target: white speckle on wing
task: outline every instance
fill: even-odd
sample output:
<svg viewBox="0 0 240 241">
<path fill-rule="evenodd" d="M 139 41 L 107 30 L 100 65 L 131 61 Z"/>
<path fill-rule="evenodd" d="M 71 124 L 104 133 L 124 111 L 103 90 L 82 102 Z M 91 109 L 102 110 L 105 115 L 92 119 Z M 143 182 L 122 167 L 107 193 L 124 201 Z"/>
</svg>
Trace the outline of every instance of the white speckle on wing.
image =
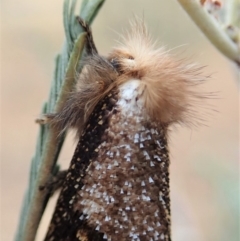
<svg viewBox="0 0 240 241">
<path fill-rule="evenodd" d="M 158 155 L 154 155 L 154 159 L 158 159 L 156 160 L 160 162 L 161 160 L 161 159 Z"/>
<path fill-rule="evenodd" d="M 154 179 L 153 181 L 152 177 L 149 177 L 149 183 L 154 183 Z"/>
</svg>

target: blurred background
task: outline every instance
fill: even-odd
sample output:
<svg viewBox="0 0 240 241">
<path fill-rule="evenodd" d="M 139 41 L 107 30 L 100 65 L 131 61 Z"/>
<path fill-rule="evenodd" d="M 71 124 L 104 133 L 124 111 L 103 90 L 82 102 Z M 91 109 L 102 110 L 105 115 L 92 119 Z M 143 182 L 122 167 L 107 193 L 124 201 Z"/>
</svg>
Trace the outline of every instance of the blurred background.
<svg viewBox="0 0 240 241">
<path fill-rule="evenodd" d="M 239 241 L 239 83 L 239 73 L 236 68 L 211 45 L 185 13 L 175 0 L 147 0 L 121 0 L 116 1 L 106 0 L 92 26 L 95 41 L 100 53 L 106 54 L 119 38 L 118 34 L 128 27 L 128 22 L 134 15 L 143 16 L 154 38 L 169 48 L 181 58 L 187 58 L 202 65 L 206 66 L 204 71 L 213 77 L 205 84 L 205 90 L 217 92 L 218 98 L 210 101 L 211 105 L 210 109 L 217 110 L 218 114 L 212 111 L 210 116 L 204 115 L 206 126 L 190 129 L 183 127 L 174 127 L 170 135 L 171 165 L 172 232 L 173 241 Z M 57 53 L 61 51 L 64 40 L 64 36 L 62 20 L 62 2 L 58 0 L 44 1 L 35 1 L 25 0 L 21 1 L 7 0 L 1 0 L 1 9 L 1 240 L 6 241 L 13 240 L 17 227 L 22 201 L 27 185 L 31 157 L 34 153 L 38 127 L 33 121 L 39 116 L 43 102 L 47 99 L 54 69 L 54 59 Z M 60 157 L 60 162 L 63 167 L 68 167 L 75 145 L 72 135 L 69 135 Z M 56 194 L 49 205 L 38 233 L 38 241 L 42 240 L 56 199 Z"/>
</svg>

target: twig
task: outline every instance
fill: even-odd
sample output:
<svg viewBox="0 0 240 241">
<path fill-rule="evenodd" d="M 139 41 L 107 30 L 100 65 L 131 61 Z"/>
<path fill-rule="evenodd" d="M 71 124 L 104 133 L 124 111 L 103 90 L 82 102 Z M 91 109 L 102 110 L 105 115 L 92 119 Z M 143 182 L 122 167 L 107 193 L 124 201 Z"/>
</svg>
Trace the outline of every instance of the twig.
<svg viewBox="0 0 240 241">
<path fill-rule="evenodd" d="M 24 199 L 24 200 L 15 241 L 33 241 L 35 238 L 38 226 L 47 203 L 49 197 L 45 191 L 39 191 L 39 186 L 44 185 L 48 180 L 54 171 L 55 166 L 64 140 L 64 136 L 60 139 L 58 139 L 55 133 L 46 126 L 40 126 L 40 130 L 35 155 L 32 160 L 30 174 L 29 186 Z M 50 91 L 50 96 L 48 102 L 44 105 L 42 113 L 51 112 L 59 110 L 62 104 L 66 99 L 67 95 L 72 89 L 74 85 L 75 69 L 81 55 L 85 41 L 85 35 L 74 19 L 75 19 L 74 12 L 76 4 L 76 0 L 71 1 L 71 8 L 69 14 L 70 0 L 65 0 L 64 7 L 64 24 L 66 36 L 66 43 L 64 46 L 62 54 L 57 57 L 55 74 Z M 90 5 L 86 1 L 81 10 L 85 18 L 93 20 L 93 19 L 104 1 L 105 0 L 92 0 Z"/>
<path fill-rule="evenodd" d="M 240 66 L 240 50 L 237 43 L 233 42 L 232 40 L 222 28 L 215 18 L 212 17 L 201 5 L 199 0 L 178 0 L 178 1 L 192 19 L 217 49 L 220 51 L 227 57 L 236 63 Z"/>
</svg>

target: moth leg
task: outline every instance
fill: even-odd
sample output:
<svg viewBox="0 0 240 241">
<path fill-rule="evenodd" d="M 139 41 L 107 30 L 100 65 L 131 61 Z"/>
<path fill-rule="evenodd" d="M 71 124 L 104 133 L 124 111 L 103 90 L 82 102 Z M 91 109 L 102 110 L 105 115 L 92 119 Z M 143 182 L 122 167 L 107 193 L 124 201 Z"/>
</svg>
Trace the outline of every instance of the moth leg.
<svg viewBox="0 0 240 241">
<path fill-rule="evenodd" d="M 45 114 L 43 115 L 39 118 L 36 119 L 35 122 L 36 123 L 41 125 L 50 124 L 52 120 L 53 120 L 56 115 L 57 114 Z"/>
<path fill-rule="evenodd" d="M 96 48 L 95 44 L 93 40 L 92 32 L 89 25 L 81 18 L 78 15 L 76 18 L 80 25 L 84 30 L 87 34 L 86 51 L 88 55 L 94 55 L 98 54 L 98 52 Z"/>
<path fill-rule="evenodd" d="M 52 175 L 48 182 L 45 185 L 39 186 L 39 190 L 42 191 L 47 191 L 50 196 L 51 196 L 59 189 L 63 186 L 63 183 L 66 177 L 67 171 L 68 170 L 62 170 L 64 171 L 59 171 L 56 175 Z"/>
<path fill-rule="evenodd" d="M 47 118 L 45 117 L 47 116 L 43 116 L 41 117 L 36 119 L 35 122 L 36 123 L 41 125 L 45 125 L 49 123 L 51 121 Z"/>
</svg>

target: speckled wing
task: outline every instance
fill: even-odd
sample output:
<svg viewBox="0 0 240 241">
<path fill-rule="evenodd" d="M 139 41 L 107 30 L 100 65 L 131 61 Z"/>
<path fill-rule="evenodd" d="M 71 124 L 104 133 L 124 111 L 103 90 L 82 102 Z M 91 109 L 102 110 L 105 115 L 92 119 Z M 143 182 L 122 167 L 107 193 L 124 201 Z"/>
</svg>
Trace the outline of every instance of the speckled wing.
<svg viewBox="0 0 240 241">
<path fill-rule="evenodd" d="M 168 172 L 169 162 L 166 135 L 166 128 L 158 123 L 151 122 L 144 112 L 144 107 L 141 99 L 142 93 L 138 80 L 132 80 L 113 90 L 98 103 L 88 121 L 80 139 L 70 165 L 45 241 L 80 241 L 115 240 L 124 241 L 137 240 L 142 241 L 159 240 L 170 241 L 170 211 L 169 188 L 169 176 Z"/>
<path fill-rule="evenodd" d="M 78 143 L 63 185 L 51 222 L 45 241 L 56 241 L 75 240 L 82 241 L 99 240 L 104 240 L 102 234 L 95 230 L 95 227 L 90 227 L 87 223 L 87 221 L 84 217 L 80 218 L 83 214 L 82 210 L 78 210 L 74 207 L 81 197 L 79 196 L 79 192 L 82 188 L 84 184 L 84 178 L 87 174 L 87 171 L 92 164 L 98 157 L 97 148 L 102 142 L 103 135 L 109 125 L 109 120 L 113 114 L 114 106 L 116 102 L 116 96 L 108 95 L 97 105 L 94 111 L 91 115 L 82 134 Z"/>
</svg>

